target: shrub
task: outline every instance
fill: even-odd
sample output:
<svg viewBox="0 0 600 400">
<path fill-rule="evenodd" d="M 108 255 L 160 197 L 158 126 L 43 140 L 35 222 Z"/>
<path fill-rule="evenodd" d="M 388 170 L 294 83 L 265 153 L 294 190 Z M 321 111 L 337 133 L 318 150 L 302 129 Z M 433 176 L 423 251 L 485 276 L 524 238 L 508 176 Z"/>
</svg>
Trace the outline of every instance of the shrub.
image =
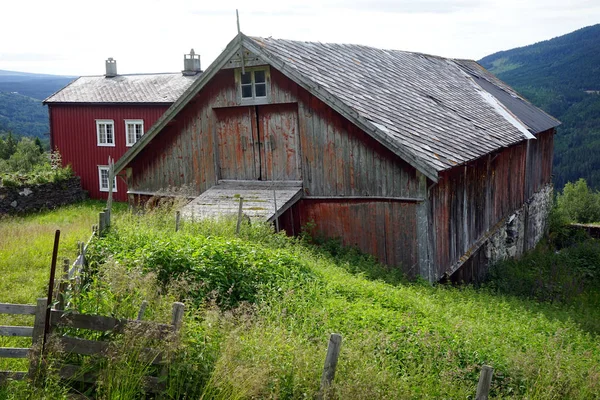
<svg viewBox="0 0 600 400">
<path fill-rule="evenodd" d="M 600 193 L 590 190 L 585 179 L 581 178 L 575 183 L 570 182 L 566 184 L 562 192 L 557 195 L 557 202 L 559 211 L 572 221 L 582 223 L 587 223 L 600 221 Z"/>
</svg>

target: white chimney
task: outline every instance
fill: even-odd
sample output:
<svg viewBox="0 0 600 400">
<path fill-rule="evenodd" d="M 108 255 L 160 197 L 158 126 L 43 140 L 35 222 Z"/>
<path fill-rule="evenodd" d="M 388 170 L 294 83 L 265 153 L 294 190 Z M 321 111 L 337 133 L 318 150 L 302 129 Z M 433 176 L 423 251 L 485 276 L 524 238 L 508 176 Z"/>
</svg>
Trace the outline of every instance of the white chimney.
<svg viewBox="0 0 600 400">
<path fill-rule="evenodd" d="M 190 53 L 184 55 L 184 69 L 182 72 L 183 75 L 188 76 L 194 75 L 201 72 L 200 55 L 196 55 L 193 49 L 191 49 Z"/>
<path fill-rule="evenodd" d="M 117 69 L 116 60 L 115 60 L 111 57 L 109 57 L 106 61 L 105 63 L 106 67 L 106 72 L 105 77 L 109 78 L 117 76 Z"/>
</svg>

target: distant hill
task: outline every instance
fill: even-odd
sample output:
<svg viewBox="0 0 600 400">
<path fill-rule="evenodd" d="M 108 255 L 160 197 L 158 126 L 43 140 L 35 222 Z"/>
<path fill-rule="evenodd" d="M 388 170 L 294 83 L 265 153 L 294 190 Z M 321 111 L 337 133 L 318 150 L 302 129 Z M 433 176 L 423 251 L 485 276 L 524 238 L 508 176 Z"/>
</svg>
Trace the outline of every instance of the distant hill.
<svg viewBox="0 0 600 400">
<path fill-rule="evenodd" d="M 483 58 L 478 62 L 509 84 L 531 101 L 563 122 L 557 131 L 555 140 L 554 178 L 556 187 L 561 189 L 567 181 L 574 181 L 581 177 L 585 178 L 592 187 L 600 190 L 600 23 L 556 38 L 520 48 L 499 52 Z"/>
<path fill-rule="evenodd" d="M 72 81 L 76 77 L 40 74 L 25 73 L 21 72 L 0 70 L 0 92 L 15 92 L 35 99 L 42 100 L 49 96 Z"/>
<path fill-rule="evenodd" d="M 44 138 L 49 131 L 47 108 L 41 104 L 43 100 L 72 81 L 75 77 L 40 74 L 25 73 L 21 72 L 0 70 L 0 132 L 9 130 L 20 135 Z"/>
</svg>

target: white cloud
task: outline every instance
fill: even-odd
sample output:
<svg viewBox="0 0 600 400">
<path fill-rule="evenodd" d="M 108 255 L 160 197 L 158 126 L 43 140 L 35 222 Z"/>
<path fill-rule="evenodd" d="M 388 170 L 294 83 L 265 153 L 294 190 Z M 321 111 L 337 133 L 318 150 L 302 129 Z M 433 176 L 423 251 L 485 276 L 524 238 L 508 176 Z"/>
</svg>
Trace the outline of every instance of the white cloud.
<svg viewBox="0 0 600 400">
<path fill-rule="evenodd" d="M 70 0 L 31 0 L 27 2 L 12 2 L 3 6 L 3 22 L 0 26 L 0 36 L 7 39 L 0 41 L 0 68 L 32 72 L 77 75 L 103 73 L 105 58 L 110 57 L 117 59 L 119 73 L 174 71 L 182 70 L 183 54 L 193 47 L 202 57 L 202 63 L 205 68 L 223 49 L 236 33 L 235 9 L 240 8 L 242 32 L 251 35 L 314 41 L 355 43 L 456 57 L 477 59 L 491 53 L 548 39 L 600 21 L 600 4 L 590 0 L 559 1 L 555 0 L 421 0 L 417 1 L 391 0 L 268 0 L 252 3 L 233 0 L 210 1 L 172 0 L 168 2 L 152 0 L 106 0 L 94 3 Z"/>
</svg>

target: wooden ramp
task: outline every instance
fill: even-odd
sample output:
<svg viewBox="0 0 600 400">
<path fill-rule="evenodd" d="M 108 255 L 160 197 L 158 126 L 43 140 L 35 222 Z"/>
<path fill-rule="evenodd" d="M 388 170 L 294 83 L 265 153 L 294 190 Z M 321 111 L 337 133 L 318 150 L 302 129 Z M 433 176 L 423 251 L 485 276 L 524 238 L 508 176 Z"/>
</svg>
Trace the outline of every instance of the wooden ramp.
<svg viewBox="0 0 600 400">
<path fill-rule="evenodd" d="M 189 219 L 217 218 L 223 216 L 238 214 L 240 198 L 243 198 L 242 213 L 254 221 L 273 221 L 276 214 L 275 203 L 277 207 L 277 215 L 280 215 L 303 196 L 301 181 L 250 181 L 222 180 L 215 186 L 206 191 L 182 208 L 181 213 L 182 218 Z"/>
</svg>

